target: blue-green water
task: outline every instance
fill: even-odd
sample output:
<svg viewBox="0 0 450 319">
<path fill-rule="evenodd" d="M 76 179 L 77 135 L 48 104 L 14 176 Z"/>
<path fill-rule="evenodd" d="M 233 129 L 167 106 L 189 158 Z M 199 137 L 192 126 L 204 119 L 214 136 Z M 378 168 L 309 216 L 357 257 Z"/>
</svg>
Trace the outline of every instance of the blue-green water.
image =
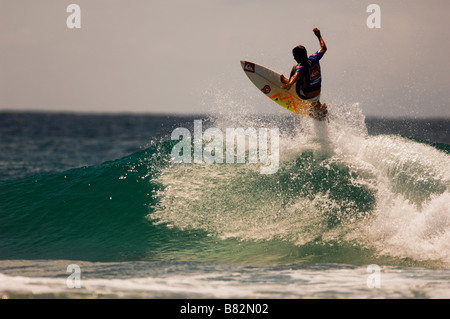
<svg viewBox="0 0 450 319">
<path fill-rule="evenodd" d="M 280 160 L 278 172 L 268 175 L 260 174 L 259 164 L 176 164 L 171 159 L 171 151 L 175 143 L 167 136 L 176 127 L 192 128 L 194 117 L 181 118 L 165 116 L 96 116 L 1 113 L 0 200 L 0 290 L 4 297 L 54 296 L 59 297 L 119 296 L 134 297 L 279 297 L 283 298 L 310 297 L 330 298 L 361 297 L 449 297 L 450 227 L 449 207 L 449 145 L 443 140 L 422 139 L 427 132 L 416 130 L 413 135 L 404 128 L 407 123 L 398 126 L 405 134 L 382 133 L 382 121 L 372 122 L 378 131 L 372 135 L 363 117 L 332 117 L 329 124 L 288 116 L 282 118 L 246 116 L 227 118 L 203 118 L 205 126 L 224 129 L 230 127 L 278 127 L 280 131 Z M 384 289 L 369 289 L 366 284 L 367 265 L 376 264 L 383 268 Z M 68 264 L 79 264 L 82 274 L 82 289 L 68 289 L 65 281 Z M 448 136 L 448 122 L 441 121 L 431 136 Z"/>
</svg>

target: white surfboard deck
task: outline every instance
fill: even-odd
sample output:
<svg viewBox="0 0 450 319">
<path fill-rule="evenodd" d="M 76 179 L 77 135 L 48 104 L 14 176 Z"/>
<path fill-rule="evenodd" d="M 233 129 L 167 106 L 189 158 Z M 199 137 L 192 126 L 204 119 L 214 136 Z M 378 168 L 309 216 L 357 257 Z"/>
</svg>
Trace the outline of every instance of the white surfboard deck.
<svg viewBox="0 0 450 319">
<path fill-rule="evenodd" d="M 300 99 L 295 90 L 295 84 L 288 90 L 282 89 L 281 86 L 280 74 L 268 68 L 256 63 L 247 61 L 240 61 L 242 67 L 245 73 L 253 84 L 264 94 L 279 105 L 296 114 L 305 115 L 309 113 L 312 102 Z"/>
</svg>

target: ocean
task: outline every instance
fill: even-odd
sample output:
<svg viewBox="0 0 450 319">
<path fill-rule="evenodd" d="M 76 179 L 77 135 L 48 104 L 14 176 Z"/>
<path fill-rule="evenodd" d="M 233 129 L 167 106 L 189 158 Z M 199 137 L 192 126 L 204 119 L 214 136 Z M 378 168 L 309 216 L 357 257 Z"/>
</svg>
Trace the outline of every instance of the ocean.
<svg viewBox="0 0 450 319">
<path fill-rule="evenodd" d="M 89 114 L 6 112 L 0 113 L 0 294 L 3 299 L 67 298 L 72 299 L 189 299 L 235 299 L 345 299 L 450 298 L 450 211 L 449 207 L 450 155 L 450 119 L 392 119 L 366 118 L 357 104 L 330 106 L 330 123 L 323 123 L 291 114 L 264 115 L 239 112 L 215 115 L 188 115 Z M 179 140 L 170 139 L 175 128 L 184 128 L 193 133 L 195 120 L 201 120 L 204 129 L 215 128 L 225 132 L 227 128 L 279 128 L 279 168 L 274 174 L 261 174 L 261 163 L 175 163 L 171 152 Z"/>
</svg>

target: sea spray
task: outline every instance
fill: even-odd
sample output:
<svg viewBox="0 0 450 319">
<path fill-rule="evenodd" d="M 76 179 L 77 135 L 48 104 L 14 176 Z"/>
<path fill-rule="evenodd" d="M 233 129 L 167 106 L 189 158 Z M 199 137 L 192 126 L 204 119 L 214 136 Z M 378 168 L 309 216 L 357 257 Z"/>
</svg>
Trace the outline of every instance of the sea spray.
<svg viewBox="0 0 450 319">
<path fill-rule="evenodd" d="M 373 258 L 389 256 L 422 260 L 448 260 L 448 250 L 441 251 L 435 247 L 446 248 L 441 244 L 448 235 L 448 223 L 437 223 L 447 211 L 446 207 L 439 208 L 440 214 L 431 214 L 425 223 L 442 225 L 441 229 L 435 232 L 434 242 L 429 244 L 428 254 L 423 246 L 415 255 L 412 247 L 398 245 L 399 240 L 381 240 L 377 235 L 384 239 L 389 238 L 389 234 L 380 229 L 380 219 L 387 218 L 382 224 L 386 225 L 395 220 L 389 214 L 404 200 L 403 206 L 419 214 L 422 208 L 437 205 L 448 190 L 448 171 L 440 172 L 440 166 L 448 167 L 448 155 L 429 146 L 395 136 L 368 136 L 359 104 L 348 105 L 333 105 L 330 109 L 330 124 L 316 122 L 306 118 L 295 118 L 292 130 L 281 129 L 280 148 L 280 170 L 273 176 L 262 178 L 255 175 L 255 168 L 250 165 L 228 167 L 227 171 L 217 167 L 186 167 L 179 169 L 172 167 L 161 174 L 161 184 L 170 185 L 167 192 L 163 193 L 161 200 L 170 210 L 157 208 L 151 215 L 160 222 L 164 221 L 181 229 L 201 229 L 210 235 L 224 239 L 236 238 L 242 241 L 281 240 L 291 242 L 298 246 L 325 245 L 341 246 L 354 245 L 374 251 Z M 257 118 L 245 112 L 232 112 L 232 116 L 219 118 L 217 124 L 212 119 L 212 125 L 225 127 L 237 123 L 257 123 L 261 125 L 274 125 L 274 120 Z M 406 170 L 393 171 L 391 163 Z M 402 154 L 404 148 L 405 163 L 395 154 Z M 196 187 L 190 187 L 194 179 Z M 176 180 L 176 188 L 171 184 Z M 182 199 L 176 194 L 183 194 Z M 407 182 L 402 176 L 408 177 Z"/>
</svg>

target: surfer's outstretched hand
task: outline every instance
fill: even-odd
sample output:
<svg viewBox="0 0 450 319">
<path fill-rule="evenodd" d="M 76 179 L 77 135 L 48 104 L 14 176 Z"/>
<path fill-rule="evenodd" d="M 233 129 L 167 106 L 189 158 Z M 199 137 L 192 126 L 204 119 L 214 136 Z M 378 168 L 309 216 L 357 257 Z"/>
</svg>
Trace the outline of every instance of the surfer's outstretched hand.
<svg viewBox="0 0 450 319">
<path fill-rule="evenodd" d="M 313 31 L 315 35 L 319 38 L 321 37 L 321 34 L 319 29 L 318 28 L 314 28 Z"/>
</svg>

